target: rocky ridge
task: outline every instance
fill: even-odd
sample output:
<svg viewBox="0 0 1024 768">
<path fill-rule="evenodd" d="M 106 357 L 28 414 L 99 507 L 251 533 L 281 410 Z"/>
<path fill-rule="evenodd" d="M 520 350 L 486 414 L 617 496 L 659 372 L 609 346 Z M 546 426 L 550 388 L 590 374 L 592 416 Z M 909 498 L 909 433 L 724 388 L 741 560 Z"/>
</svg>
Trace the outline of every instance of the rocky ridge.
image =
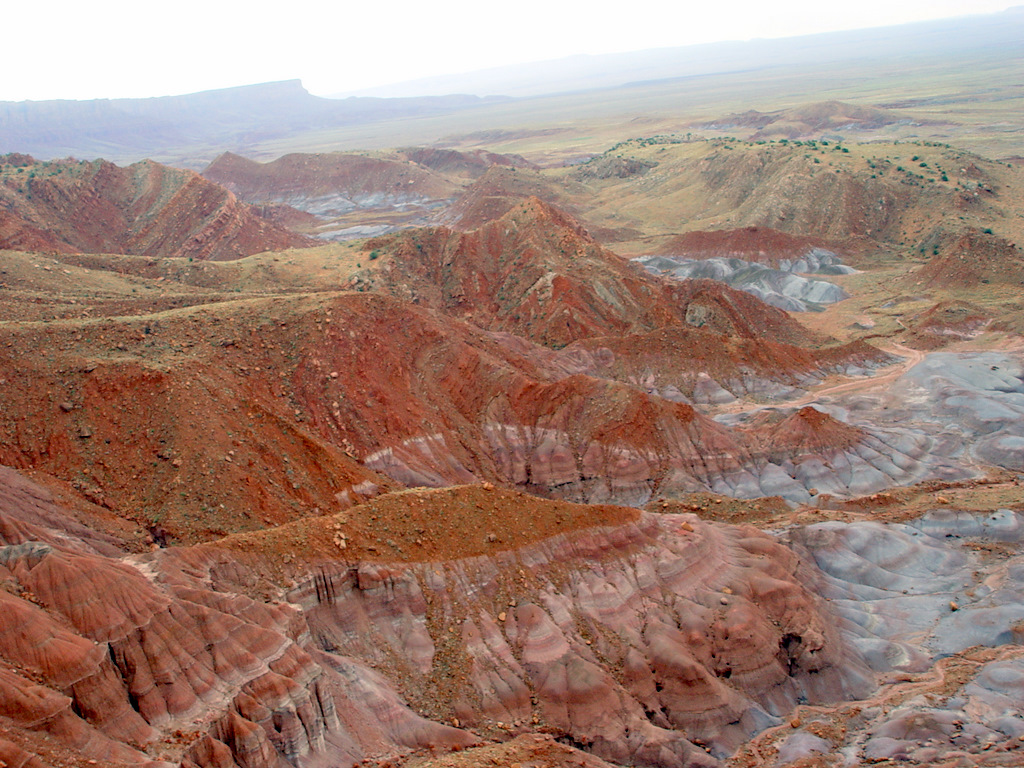
<svg viewBox="0 0 1024 768">
<path fill-rule="evenodd" d="M 146 161 L 124 168 L 102 160 L 89 163 L 66 160 L 46 162 L 6 162 L 0 168 L 0 248 L 44 251 L 131 254 L 154 257 L 176 257 L 209 260 L 237 259 L 261 251 L 309 245 L 311 241 L 261 217 L 255 210 L 239 201 L 233 194 L 193 173 Z"/>
</svg>

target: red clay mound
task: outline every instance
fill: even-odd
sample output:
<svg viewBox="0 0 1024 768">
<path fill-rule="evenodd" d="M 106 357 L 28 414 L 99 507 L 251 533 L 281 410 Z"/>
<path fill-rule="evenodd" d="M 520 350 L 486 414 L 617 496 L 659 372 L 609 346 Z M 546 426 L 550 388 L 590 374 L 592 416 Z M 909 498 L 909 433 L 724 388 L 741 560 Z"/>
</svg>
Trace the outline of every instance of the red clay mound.
<svg viewBox="0 0 1024 768">
<path fill-rule="evenodd" d="M 463 151 L 426 147 L 405 149 L 401 151 L 404 156 L 417 165 L 446 174 L 466 177 L 475 179 L 482 175 L 492 166 L 537 169 L 537 166 L 519 155 L 513 154 L 499 154 L 480 149 L 471 151 Z"/>
<path fill-rule="evenodd" d="M 531 172 L 500 166 L 493 166 L 465 190 L 439 221 L 459 230 L 468 231 L 476 229 L 491 221 L 499 219 L 525 200 L 534 197 L 568 210 L 570 206 L 564 192 L 544 177 Z"/>
<path fill-rule="evenodd" d="M 39 248 L 64 252 L 108 253 L 223 260 L 239 258 L 263 251 L 308 245 L 314 242 L 265 219 L 226 190 L 194 173 L 146 161 L 122 168 L 106 161 L 82 162 L 63 160 L 17 166 L 0 165 L 0 208 L 7 208 L 0 222 L 0 249 Z"/>
<path fill-rule="evenodd" d="M 684 322 L 688 325 L 726 335 L 754 339 L 762 338 L 798 346 L 811 346 L 819 343 L 823 340 L 809 331 L 787 313 L 765 303 L 748 293 L 733 289 L 718 281 L 696 279 L 682 281 L 668 280 L 672 303 L 683 310 Z"/>
<path fill-rule="evenodd" d="M 663 393 L 669 385 L 691 399 L 703 379 L 709 377 L 719 384 L 749 394 L 756 394 L 760 386 L 756 379 L 795 386 L 807 383 L 809 377 L 840 369 L 849 364 L 868 365 L 884 360 L 886 354 L 862 342 L 815 350 L 777 342 L 765 337 L 736 337 L 689 326 L 672 326 L 647 333 L 624 336 L 588 339 L 576 342 L 563 350 L 566 357 L 585 351 L 595 362 L 599 375 Z"/>
<path fill-rule="evenodd" d="M 931 258 L 928 263 L 907 277 L 907 283 L 917 286 L 922 285 L 931 288 L 973 288 L 986 283 L 1007 284 L 1017 286 L 1024 285 L 1024 255 L 1019 247 L 1003 238 L 984 230 L 970 229 L 947 241 L 940 249 L 939 253 Z"/>
<path fill-rule="evenodd" d="M 829 455 L 840 452 L 863 441 L 866 436 L 862 430 L 837 420 L 827 414 L 809 406 L 805 406 L 782 421 L 764 435 L 765 446 L 775 455 L 800 455 L 804 454 Z"/>
<path fill-rule="evenodd" d="M 582 338 L 640 332 L 675 324 L 701 326 L 721 333 L 751 337 L 769 336 L 788 343 L 811 343 L 810 334 L 784 312 L 768 306 L 752 296 L 711 281 L 671 281 L 654 278 L 597 243 L 573 217 L 536 198 L 528 198 L 499 219 L 465 234 L 442 228 L 410 231 L 370 241 L 366 246 L 390 253 L 390 262 L 370 277 L 372 289 L 388 291 L 492 330 L 514 333 L 545 345 L 561 346 Z"/>
<path fill-rule="evenodd" d="M 909 322 L 910 334 L 909 343 L 917 349 L 937 349 L 952 343 L 972 338 L 989 326 L 993 319 L 991 313 L 984 308 L 963 300 L 951 300 L 938 303 L 913 318 Z"/>
<path fill-rule="evenodd" d="M 681 256 L 692 259 L 731 258 L 777 267 L 783 258 L 794 262 L 813 248 L 828 248 L 826 242 L 817 238 L 789 234 L 767 227 L 746 227 L 732 230 L 695 231 L 677 235 L 658 249 L 659 254 Z"/>
<path fill-rule="evenodd" d="M 459 187 L 438 174 L 409 162 L 400 156 L 351 154 L 347 153 L 289 154 L 267 163 L 257 162 L 226 151 L 202 171 L 203 176 L 225 187 L 249 202 L 257 202 L 338 196 L 355 199 L 377 196 L 414 197 L 438 199 L 453 199 L 459 193 Z"/>
</svg>

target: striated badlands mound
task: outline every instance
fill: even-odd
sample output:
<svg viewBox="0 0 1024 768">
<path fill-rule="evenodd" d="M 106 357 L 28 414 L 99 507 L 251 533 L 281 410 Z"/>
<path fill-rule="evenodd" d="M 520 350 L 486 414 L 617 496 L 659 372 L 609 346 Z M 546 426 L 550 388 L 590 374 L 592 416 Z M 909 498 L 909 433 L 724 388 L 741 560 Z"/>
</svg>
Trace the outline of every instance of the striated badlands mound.
<svg viewBox="0 0 1024 768">
<path fill-rule="evenodd" d="M 662 244 L 657 251 L 659 255 L 674 255 L 694 259 L 733 258 L 796 272 L 817 272 L 821 256 L 829 254 L 838 262 L 838 257 L 830 250 L 825 242 L 814 238 L 797 236 L 766 227 L 747 227 L 730 230 L 695 231 L 679 235 Z"/>
<path fill-rule="evenodd" d="M 907 278 L 908 284 L 930 288 L 974 288 L 982 284 L 1006 284 L 1018 287 L 1024 284 L 1024 253 L 1013 243 L 988 231 L 969 229 L 945 242 L 926 264 Z"/>
<path fill-rule="evenodd" d="M 174 169 L 147 160 L 124 168 L 105 161 L 81 162 L 70 160 L 38 162 L 24 156 L 9 155 L 0 157 L 0 248 L 60 252 L 112 253 L 216 260 L 235 259 L 263 251 L 309 245 L 313 242 L 261 217 L 253 208 L 240 202 L 233 194 L 193 172 Z"/>
<path fill-rule="evenodd" d="M 814 566 L 755 529 L 709 524 L 694 517 L 584 508 L 475 487 L 388 497 L 343 516 L 312 519 L 267 532 L 122 558 L 115 540 L 69 522 L 70 512 L 54 506 L 47 493 L 10 470 L 1 470 L 0 486 L 0 600 L 14 621 L 1 630 L 0 756 L 19 765 L 33 756 L 55 765 L 69 753 L 106 763 L 205 766 L 352 763 L 427 747 L 446 750 L 525 730 L 541 730 L 605 759 L 642 766 L 711 766 L 717 763 L 695 740 L 719 756 L 781 717 L 797 699 L 823 703 L 866 692 L 869 678 L 860 656 L 839 635 L 827 604 L 805 587 L 819 577 Z M 419 547 L 424 558 L 391 559 L 400 547 Z M 458 533 L 472 536 L 485 526 L 489 537 L 460 546 Z"/>
<path fill-rule="evenodd" d="M 816 339 L 789 316 L 719 284 L 695 282 L 682 285 L 653 278 L 597 243 L 576 219 L 537 198 L 529 198 L 498 219 L 466 233 L 440 228 L 410 231 L 370 241 L 366 247 L 378 249 L 390 256 L 382 268 L 357 285 L 362 289 L 382 291 L 423 304 L 491 330 L 514 333 L 546 345 L 564 345 L 581 338 L 651 330 L 670 325 L 688 324 L 739 336 L 769 335 L 782 342 L 808 344 Z"/>
</svg>

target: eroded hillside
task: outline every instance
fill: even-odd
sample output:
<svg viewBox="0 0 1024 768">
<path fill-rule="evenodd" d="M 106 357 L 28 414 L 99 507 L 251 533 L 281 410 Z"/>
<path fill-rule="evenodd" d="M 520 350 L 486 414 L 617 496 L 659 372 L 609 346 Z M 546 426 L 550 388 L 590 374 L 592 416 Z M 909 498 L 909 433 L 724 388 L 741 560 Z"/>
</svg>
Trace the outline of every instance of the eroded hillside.
<svg viewBox="0 0 1024 768">
<path fill-rule="evenodd" d="M 102 160 L 88 163 L 69 160 L 38 162 L 25 155 L 5 155 L 0 162 L 0 248 L 68 253 L 117 253 L 147 256 L 169 256 L 210 260 L 235 259 L 258 252 L 313 244 L 310 240 L 267 220 L 226 190 L 196 174 L 146 161 L 124 168 Z"/>
<path fill-rule="evenodd" d="M 146 162 L 132 167 L 6 158 L 2 234 L 20 249 L 0 252 L 0 601 L 11 621 L 0 622 L 0 762 L 21 768 L 98 765 L 209 768 L 520 765 L 679 768 L 687 766 L 1019 765 L 1022 747 L 1021 664 L 1024 419 L 1017 170 L 939 145 L 660 139 L 630 141 L 576 167 L 542 169 L 497 153 L 414 148 L 375 155 L 291 155 L 265 165 L 227 154 L 210 168 L 266 214 L 309 230 L 379 226 L 402 231 L 346 242 L 312 241 L 268 222 L 213 181 Z M 792 295 L 794 281 L 818 281 L 798 312 L 765 303 L 766 272 Z M 762 280 L 741 290 L 679 272 L 684 261 Z M 833 107 L 775 115 L 763 129 L 835 117 Z M 839 116 L 866 124 L 889 116 L 868 109 Z"/>
</svg>

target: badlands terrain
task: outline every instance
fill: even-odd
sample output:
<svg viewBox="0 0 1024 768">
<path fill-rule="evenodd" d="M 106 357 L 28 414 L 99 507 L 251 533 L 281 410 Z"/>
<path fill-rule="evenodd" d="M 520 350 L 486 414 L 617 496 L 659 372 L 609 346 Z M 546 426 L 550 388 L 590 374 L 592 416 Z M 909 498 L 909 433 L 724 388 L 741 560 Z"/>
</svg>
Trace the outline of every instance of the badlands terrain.
<svg viewBox="0 0 1024 768">
<path fill-rule="evenodd" d="M 892 134 L 891 103 L 820 98 L 773 109 L 725 110 L 698 129 L 630 133 L 591 151 L 522 131 L 346 152 L 243 152 L 214 130 L 203 140 L 222 149 L 189 169 L 156 163 L 0 154 L 0 767 L 307 768 L 362 766 L 681 767 L 1020 766 L 1024 761 L 1024 183 L 1018 134 L 1000 135 L 996 155 L 976 152 L 980 128 L 963 129 L 964 143 Z M 308 116 L 280 126 L 261 113 L 250 119 L 296 137 Z M 406 118 L 419 101 L 372 104 Z M 240 115 L 237 100 L 199 99 Z M 282 103 L 311 105 L 277 86 Z M 461 101 L 431 101 L 434 117 Z"/>
</svg>

